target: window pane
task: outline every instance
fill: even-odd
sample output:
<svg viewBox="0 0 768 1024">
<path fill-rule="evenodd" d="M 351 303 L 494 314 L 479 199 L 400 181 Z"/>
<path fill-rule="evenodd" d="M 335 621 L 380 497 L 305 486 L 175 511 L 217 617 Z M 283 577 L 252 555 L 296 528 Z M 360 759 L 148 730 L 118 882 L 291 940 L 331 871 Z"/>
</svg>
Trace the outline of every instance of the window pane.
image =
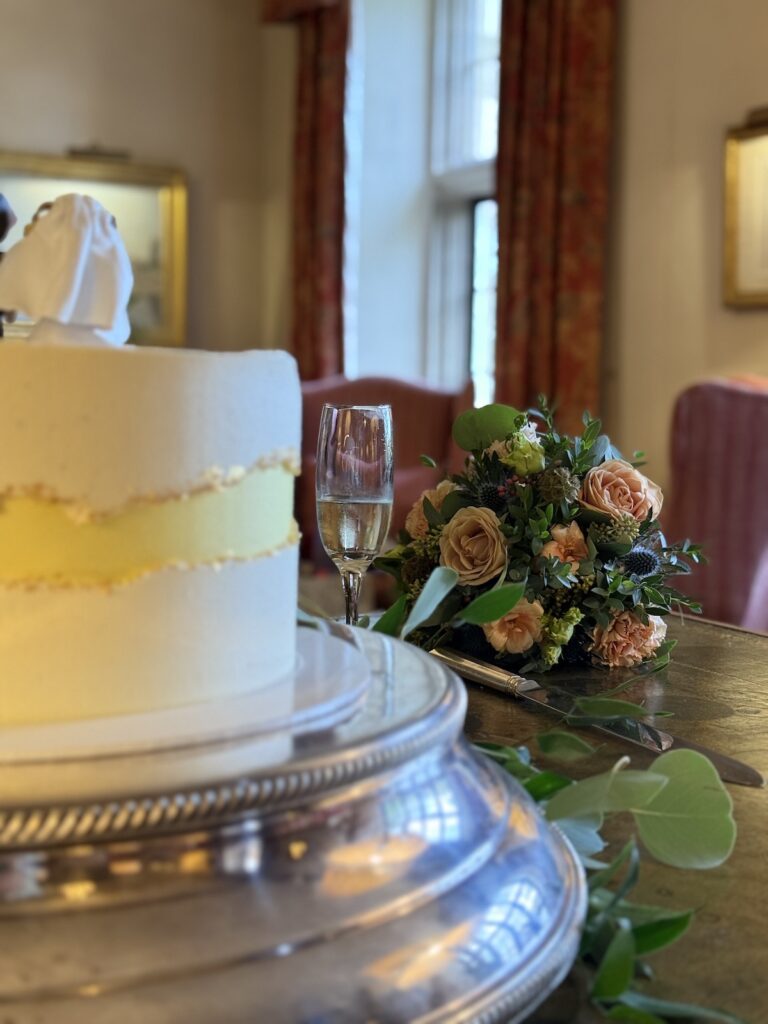
<svg viewBox="0 0 768 1024">
<path fill-rule="evenodd" d="M 473 276 L 470 354 L 470 372 L 475 392 L 475 406 L 490 404 L 494 400 L 495 376 L 496 309 L 498 266 L 498 222 L 496 201 L 488 199 L 477 203 L 474 208 L 473 241 Z"/>
<path fill-rule="evenodd" d="M 436 129 L 434 155 L 434 170 L 440 172 L 495 158 L 497 151 L 501 0 L 439 0 L 437 7 L 435 54 Z"/>
</svg>

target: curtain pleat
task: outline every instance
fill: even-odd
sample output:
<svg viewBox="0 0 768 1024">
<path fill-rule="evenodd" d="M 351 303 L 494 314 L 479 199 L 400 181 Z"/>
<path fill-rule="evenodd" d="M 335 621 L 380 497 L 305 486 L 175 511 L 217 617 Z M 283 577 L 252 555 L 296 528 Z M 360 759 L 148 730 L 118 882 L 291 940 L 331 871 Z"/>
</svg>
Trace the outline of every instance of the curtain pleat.
<svg viewBox="0 0 768 1024">
<path fill-rule="evenodd" d="M 497 400 L 526 409 L 542 392 L 558 403 L 558 423 L 563 430 L 577 430 L 583 409 L 598 412 L 604 304 L 616 10 L 615 0 L 504 0 L 502 19 L 500 114 L 497 190 L 499 209 L 499 272 L 497 318 Z"/>
<path fill-rule="evenodd" d="M 292 291 L 292 343 L 302 379 L 309 380 L 339 374 L 343 368 L 343 251 L 345 216 L 345 153 L 344 120 L 349 24 L 349 0 L 266 0 L 261 14 L 268 21 L 294 20 L 298 29 L 298 74 L 294 149 Z"/>
</svg>

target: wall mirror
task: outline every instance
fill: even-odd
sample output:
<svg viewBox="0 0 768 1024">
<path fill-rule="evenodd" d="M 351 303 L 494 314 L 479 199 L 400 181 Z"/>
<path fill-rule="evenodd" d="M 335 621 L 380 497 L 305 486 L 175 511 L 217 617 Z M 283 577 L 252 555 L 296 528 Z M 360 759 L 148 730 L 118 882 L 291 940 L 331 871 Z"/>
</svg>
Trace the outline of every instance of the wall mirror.
<svg viewBox="0 0 768 1024">
<path fill-rule="evenodd" d="M 762 108 L 749 114 L 746 125 L 729 130 L 726 138 L 725 171 L 724 301 L 729 305 L 739 307 L 768 307 L 768 109 Z"/>
<path fill-rule="evenodd" d="M 69 191 L 91 195 L 114 215 L 133 265 L 134 285 L 128 311 L 132 329 L 130 341 L 139 344 L 181 346 L 186 342 L 186 280 L 187 188 L 184 174 L 176 169 L 137 164 L 126 160 L 79 153 L 68 156 L 48 156 L 0 151 L 0 191 L 10 203 L 19 220 L 2 244 L 5 251 L 23 236 L 23 230 L 41 204 Z M 21 319 L 6 328 L 6 336 L 24 336 L 32 326 Z"/>
</svg>

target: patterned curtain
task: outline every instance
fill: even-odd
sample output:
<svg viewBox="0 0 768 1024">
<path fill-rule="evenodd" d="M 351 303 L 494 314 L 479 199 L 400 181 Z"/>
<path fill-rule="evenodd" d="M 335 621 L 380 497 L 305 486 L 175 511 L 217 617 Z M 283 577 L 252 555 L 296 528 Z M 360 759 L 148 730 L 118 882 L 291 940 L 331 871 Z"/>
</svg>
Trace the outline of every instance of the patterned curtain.
<svg viewBox="0 0 768 1024">
<path fill-rule="evenodd" d="M 497 321 L 497 399 L 523 409 L 533 404 L 539 392 L 558 402 L 557 424 L 566 432 L 578 429 L 583 409 L 598 412 L 604 304 L 613 73 L 615 50 L 616 0 L 503 0 L 501 55 L 500 127 L 498 160 L 499 270 Z"/>
<path fill-rule="evenodd" d="M 343 288 L 344 184 L 345 159 L 344 118 L 349 23 L 349 0 L 264 0 L 261 13 L 265 21 L 296 21 L 299 34 L 297 103 L 294 147 L 292 309 L 292 342 L 302 379 L 307 380 L 338 374 L 343 370 L 343 333 L 342 312 Z"/>
</svg>

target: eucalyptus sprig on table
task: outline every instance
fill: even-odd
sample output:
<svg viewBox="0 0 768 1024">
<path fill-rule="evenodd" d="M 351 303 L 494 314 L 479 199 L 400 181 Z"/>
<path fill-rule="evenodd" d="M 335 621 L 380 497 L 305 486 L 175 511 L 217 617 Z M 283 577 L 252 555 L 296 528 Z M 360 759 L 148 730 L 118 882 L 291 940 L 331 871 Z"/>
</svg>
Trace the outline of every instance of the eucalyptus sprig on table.
<svg viewBox="0 0 768 1024">
<path fill-rule="evenodd" d="M 590 1001 L 605 1019 L 633 1024 L 659 1024 L 680 1019 L 743 1024 L 738 1018 L 724 1011 L 655 998 L 643 991 L 643 982 L 654 976 L 643 958 L 677 941 L 687 931 L 695 912 L 634 903 L 628 898 L 639 879 L 641 863 L 638 841 L 661 863 L 680 869 L 705 869 L 721 865 L 732 852 L 736 833 L 730 796 L 707 758 L 690 750 L 670 751 L 658 757 L 646 772 L 629 768 L 629 758 L 620 758 L 611 770 L 575 782 L 565 774 L 537 769 L 527 748 L 483 744 L 478 747 L 519 780 L 547 817 L 569 837 L 587 872 L 589 893 L 588 911 L 579 949 L 580 961 L 590 977 Z M 554 729 L 537 737 L 538 748 L 547 756 L 567 762 L 590 755 L 595 749 L 577 735 Z M 636 832 L 610 860 L 596 859 L 608 846 L 600 833 L 607 819 L 615 813 L 630 813 Z"/>
</svg>

